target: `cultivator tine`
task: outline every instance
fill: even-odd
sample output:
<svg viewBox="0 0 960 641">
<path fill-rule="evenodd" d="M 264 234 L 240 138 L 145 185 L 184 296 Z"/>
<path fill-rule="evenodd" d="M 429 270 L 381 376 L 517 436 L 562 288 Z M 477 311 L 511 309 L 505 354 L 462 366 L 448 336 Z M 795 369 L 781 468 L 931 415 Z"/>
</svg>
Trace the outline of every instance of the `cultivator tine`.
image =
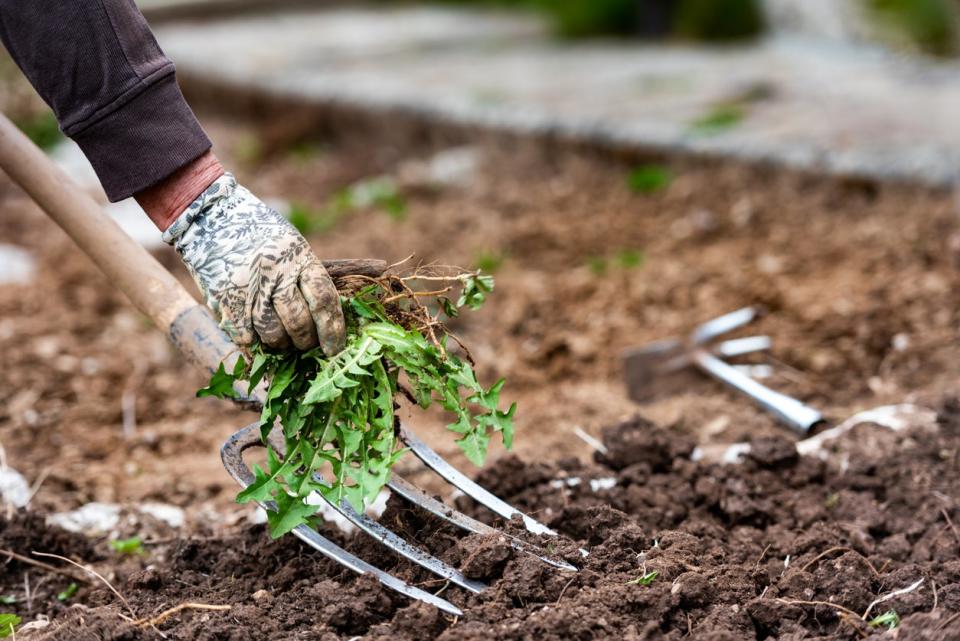
<svg viewBox="0 0 960 641">
<path fill-rule="evenodd" d="M 373 576 L 383 585 L 397 592 L 414 599 L 419 600 L 435 607 L 453 616 L 463 616 L 463 611 L 448 601 L 421 589 L 410 585 L 402 580 L 364 561 L 344 550 L 321 535 L 315 530 L 306 525 L 299 525 L 292 532 L 295 536 L 314 549 L 336 562 L 359 574 L 369 574 Z"/>
<path fill-rule="evenodd" d="M 478 593 L 487 587 L 484 583 L 467 578 L 461 572 L 419 548 L 407 542 L 406 540 L 368 516 L 357 511 L 347 502 L 343 501 L 339 507 L 331 501 L 327 501 L 330 505 L 348 520 L 362 531 L 381 542 L 385 546 L 411 561 L 432 572 L 473 593 Z M 315 476 L 318 481 L 323 481 L 319 476 Z"/>
<path fill-rule="evenodd" d="M 447 505 L 431 496 L 423 490 L 402 478 L 395 476 L 388 484 L 388 488 L 409 502 L 466 531 L 477 534 L 503 536 L 508 538 L 512 547 L 520 551 L 537 557 L 549 565 L 565 571 L 578 571 L 577 567 L 559 559 L 553 558 L 537 546 L 528 543 L 508 533 L 481 522 Z"/>
<path fill-rule="evenodd" d="M 694 344 L 701 344 L 748 324 L 758 315 L 759 311 L 757 307 L 745 307 L 700 324 L 692 333 L 691 337 Z"/>
<path fill-rule="evenodd" d="M 751 336 L 747 337 L 726 340 L 716 345 L 713 351 L 718 356 L 724 358 L 730 358 L 770 350 L 772 346 L 772 341 L 769 336 Z"/>
<path fill-rule="evenodd" d="M 405 595 L 432 605 L 449 614 L 462 617 L 463 612 L 450 602 L 411 585 L 353 555 L 322 536 L 307 525 L 299 525 L 293 530 L 293 534 L 326 557 L 357 573 L 372 575 L 383 585 Z M 242 454 L 244 450 L 261 444 L 258 424 L 253 424 L 242 429 L 230 436 L 221 448 L 221 458 L 228 473 L 244 488 L 254 481 L 254 475 L 243 461 Z M 271 509 L 275 506 L 269 502 L 260 505 L 265 509 Z"/>
<path fill-rule="evenodd" d="M 500 499 L 473 481 L 441 457 L 402 423 L 400 429 L 400 438 L 422 462 L 451 484 L 484 506 L 508 520 L 516 516 L 521 518 L 527 530 L 535 534 L 544 534 L 556 536 L 556 532 L 545 525 L 518 510 Z"/>
</svg>

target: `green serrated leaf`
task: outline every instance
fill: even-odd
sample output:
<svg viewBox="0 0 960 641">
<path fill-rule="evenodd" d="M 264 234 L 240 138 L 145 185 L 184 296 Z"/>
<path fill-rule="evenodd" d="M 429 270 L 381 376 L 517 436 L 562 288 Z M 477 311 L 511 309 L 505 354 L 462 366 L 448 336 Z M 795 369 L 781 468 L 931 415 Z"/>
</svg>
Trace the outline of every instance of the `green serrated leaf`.
<svg viewBox="0 0 960 641">
<path fill-rule="evenodd" d="M 227 372 L 223 363 L 220 363 L 219 367 L 213 374 L 207 387 L 197 390 L 196 397 L 205 397 L 212 396 L 223 399 L 231 399 L 236 397 L 236 393 L 233 386 L 235 381 L 240 377 L 235 373 L 230 373 Z M 243 368 L 242 359 L 238 359 L 237 365 Z"/>
<path fill-rule="evenodd" d="M 254 357 L 250 369 L 250 374 L 248 380 L 248 394 L 252 393 L 254 389 L 268 372 L 271 360 L 270 356 L 262 352 L 257 352 Z"/>
<path fill-rule="evenodd" d="M 311 384 L 307 393 L 302 402 L 306 404 L 315 404 L 331 401 L 340 395 L 344 388 L 352 387 L 358 385 L 358 377 L 369 375 L 368 371 L 363 368 L 378 358 L 380 351 L 380 344 L 369 335 L 363 337 L 356 343 L 348 347 L 335 357 L 328 361 Z"/>
<path fill-rule="evenodd" d="M 268 445 L 266 467 L 253 465 L 253 482 L 236 496 L 239 502 L 254 501 L 266 506 L 271 535 L 280 536 L 300 524 L 318 521 L 314 508 L 305 503 L 315 491 L 336 504 L 347 502 L 359 511 L 376 498 L 390 478 L 391 470 L 406 450 L 399 447 L 395 431 L 395 398 L 400 389 L 400 379 L 424 409 L 436 403 L 456 418 L 450 426 L 469 459 L 479 466 L 483 462 L 492 433 L 499 432 L 506 446 L 512 442 L 514 405 L 506 412 L 499 410 L 503 381 L 497 381 L 488 390 L 479 383 L 471 365 L 447 351 L 445 335 L 439 331 L 438 343 L 428 340 L 421 332 L 396 324 L 380 300 L 396 292 L 383 292 L 375 284 L 341 300 L 346 320 L 347 341 L 344 351 L 329 359 L 317 349 L 306 352 L 265 352 L 261 346 L 254 346 L 249 367 L 245 362 L 232 373 L 220 372 L 216 382 L 221 388 L 243 379 L 252 386 L 267 380 L 267 398 L 261 416 L 261 436 L 264 441 L 276 425 L 282 434 L 284 458 Z M 464 305 L 477 307 L 493 289 L 493 278 L 476 272 L 460 278 Z M 456 314 L 456 306 L 448 300 L 437 304 Z"/>
<path fill-rule="evenodd" d="M 22 619 L 17 615 L 10 613 L 0 613 L 0 638 L 6 638 L 12 636 L 15 632 L 16 626 L 20 625 Z"/>
<path fill-rule="evenodd" d="M 267 511 L 268 526 L 272 538 L 276 539 L 291 531 L 299 525 L 307 522 L 307 519 L 318 510 L 315 506 L 307 505 L 300 497 L 292 496 L 282 492 L 276 499 L 277 510 L 273 511 Z"/>
<path fill-rule="evenodd" d="M 482 468 L 489 445 L 489 436 L 479 430 L 473 430 L 460 439 L 454 441 L 459 445 L 466 456 L 474 465 Z"/>
<path fill-rule="evenodd" d="M 459 311 L 456 305 L 449 298 L 441 297 L 437 301 L 444 313 L 450 318 L 455 318 L 459 316 Z"/>
</svg>

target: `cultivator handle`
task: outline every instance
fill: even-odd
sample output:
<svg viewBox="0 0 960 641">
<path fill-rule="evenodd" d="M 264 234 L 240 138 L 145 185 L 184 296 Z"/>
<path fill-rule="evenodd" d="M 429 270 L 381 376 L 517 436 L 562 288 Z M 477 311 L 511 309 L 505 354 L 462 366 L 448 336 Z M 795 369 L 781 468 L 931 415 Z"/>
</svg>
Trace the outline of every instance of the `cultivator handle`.
<svg viewBox="0 0 960 641">
<path fill-rule="evenodd" d="M 77 244 L 130 300 L 163 331 L 188 359 L 208 371 L 215 371 L 222 362 L 231 367 L 240 351 L 221 329 L 206 307 L 197 302 L 172 275 L 145 249 L 124 232 L 103 210 L 100 204 L 65 173 L 4 116 L 0 114 L 0 166 Z M 347 275 L 379 276 L 387 267 L 384 261 L 370 259 L 325 261 L 324 265 L 335 280 Z"/>
</svg>

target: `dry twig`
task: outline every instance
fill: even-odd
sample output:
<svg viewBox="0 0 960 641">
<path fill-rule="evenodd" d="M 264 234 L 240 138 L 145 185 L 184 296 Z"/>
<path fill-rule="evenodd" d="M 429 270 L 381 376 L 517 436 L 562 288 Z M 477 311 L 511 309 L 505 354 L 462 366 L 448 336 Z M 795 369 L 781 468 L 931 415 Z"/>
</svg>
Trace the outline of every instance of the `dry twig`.
<svg viewBox="0 0 960 641">
<path fill-rule="evenodd" d="M 825 606 L 846 614 L 858 619 L 862 618 L 855 612 L 843 606 L 833 603 L 825 601 L 792 600 L 788 599 L 777 598 L 776 601 L 783 604 L 788 605 Z"/>
<path fill-rule="evenodd" d="M 0 555 L 8 557 L 8 559 L 14 559 L 25 564 L 33 566 L 55 574 L 61 575 L 71 579 L 71 580 L 86 583 L 90 582 L 85 576 L 79 576 L 74 573 L 52 565 L 38 561 L 9 550 L 0 548 Z"/>
<path fill-rule="evenodd" d="M 158 625 L 171 616 L 181 611 L 190 609 L 191 610 L 224 611 L 230 610 L 232 606 L 228 605 L 216 605 L 192 602 L 186 602 L 170 608 L 153 617 L 140 619 L 133 622 L 140 627 L 150 627 Z"/>
<path fill-rule="evenodd" d="M 958 545 L 960 545 L 960 533 L 957 528 L 952 521 L 948 513 L 945 508 L 941 508 L 940 512 L 946 521 L 948 525 L 952 531 L 954 536 L 957 541 Z"/>
<path fill-rule="evenodd" d="M 574 576 L 568 581 L 562 589 L 555 604 L 558 607 L 567 589 L 574 581 L 578 577 Z"/>
<path fill-rule="evenodd" d="M 112 591 L 121 601 L 130 613 L 134 620 L 136 615 L 126 598 L 106 579 L 94 570 L 75 561 L 66 557 L 56 554 L 33 551 L 33 555 L 54 558 L 64 561 L 86 572 L 91 574 L 98 579 Z M 123 619 L 132 620 L 127 617 L 120 615 Z"/>
<path fill-rule="evenodd" d="M 868 607 L 861 618 L 865 620 L 869 615 L 874 606 L 896 597 L 912 592 L 921 586 L 924 581 L 924 577 L 922 577 L 908 587 L 893 591 L 873 601 Z"/>
<path fill-rule="evenodd" d="M 861 560 L 872 572 L 879 581 L 882 578 L 879 572 L 868 559 L 851 548 L 842 546 L 837 547 L 830 548 L 820 554 L 801 568 L 801 572 L 805 572 L 809 568 L 815 564 L 824 557 L 834 552 L 841 551 L 850 552 L 854 552 L 859 560 Z"/>
</svg>

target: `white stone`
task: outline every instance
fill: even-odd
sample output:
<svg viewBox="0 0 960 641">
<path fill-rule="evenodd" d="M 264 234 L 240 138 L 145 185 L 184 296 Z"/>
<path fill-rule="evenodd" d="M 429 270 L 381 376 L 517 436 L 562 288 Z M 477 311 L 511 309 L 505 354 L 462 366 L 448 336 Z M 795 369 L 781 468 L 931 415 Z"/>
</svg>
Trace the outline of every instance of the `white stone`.
<svg viewBox="0 0 960 641">
<path fill-rule="evenodd" d="M 36 269 L 36 260 L 30 252 L 18 246 L 4 243 L 0 243 L 0 283 L 26 284 L 31 281 Z"/>
<path fill-rule="evenodd" d="M 110 503 L 90 502 L 75 510 L 53 514 L 47 517 L 47 523 L 69 531 L 82 533 L 90 535 L 97 534 L 104 534 L 116 527 L 119 522 L 121 505 Z"/>
<path fill-rule="evenodd" d="M 137 507 L 139 511 L 152 517 L 164 522 L 173 528 L 179 528 L 183 526 L 185 522 L 185 514 L 184 510 L 174 505 L 159 503 L 145 503 Z"/>
<path fill-rule="evenodd" d="M 9 503 L 18 508 L 26 506 L 29 502 L 31 493 L 29 485 L 22 475 L 12 468 L 4 467 L 0 469 L 0 497 L 4 503 Z"/>
</svg>

